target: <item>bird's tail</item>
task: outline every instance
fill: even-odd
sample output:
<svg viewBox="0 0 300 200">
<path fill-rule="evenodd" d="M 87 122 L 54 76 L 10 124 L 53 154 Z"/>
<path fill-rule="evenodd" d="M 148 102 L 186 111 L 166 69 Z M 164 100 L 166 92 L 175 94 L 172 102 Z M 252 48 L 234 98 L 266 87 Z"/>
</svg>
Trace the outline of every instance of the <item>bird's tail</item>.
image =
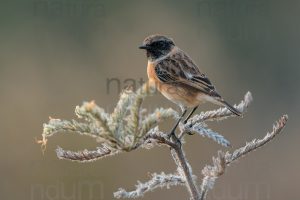
<svg viewBox="0 0 300 200">
<path fill-rule="evenodd" d="M 241 116 L 243 114 L 224 100 L 222 99 L 218 99 L 219 102 L 225 106 L 226 106 L 227 110 L 228 109 L 233 113 L 238 116 Z"/>
</svg>

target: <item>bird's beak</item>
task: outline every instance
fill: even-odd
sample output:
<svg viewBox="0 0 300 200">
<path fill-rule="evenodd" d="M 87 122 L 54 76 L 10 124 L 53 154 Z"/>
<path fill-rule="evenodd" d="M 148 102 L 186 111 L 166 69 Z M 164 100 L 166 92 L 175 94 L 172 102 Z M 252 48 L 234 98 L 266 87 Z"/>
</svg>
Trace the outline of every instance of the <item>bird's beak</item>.
<svg viewBox="0 0 300 200">
<path fill-rule="evenodd" d="M 150 47 L 146 45 L 143 45 L 139 46 L 139 49 L 143 49 L 148 50 L 150 49 Z"/>
</svg>

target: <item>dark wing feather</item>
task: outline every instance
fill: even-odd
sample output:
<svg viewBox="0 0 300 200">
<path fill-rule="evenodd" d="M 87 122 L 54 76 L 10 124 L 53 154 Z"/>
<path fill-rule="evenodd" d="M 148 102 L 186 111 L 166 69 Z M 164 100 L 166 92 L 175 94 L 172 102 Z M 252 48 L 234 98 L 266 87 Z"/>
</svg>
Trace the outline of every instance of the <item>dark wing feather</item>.
<svg viewBox="0 0 300 200">
<path fill-rule="evenodd" d="M 161 63 L 160 63 L 156 65 L 155 70 L 157 76 L 160 81 L 164 83 L 174 83 L 179 80 L 178 79 L 176 76 L 176 74 L 172 73 L 172 71 L 167 70 L 167 66 L 166 66 Z"/>
<path fill-rule="evenodd" d="M 164 83 L 169 84 L 179 85 L 180 84 L 189 86 L 205 93 L 212 96 L 219 97 L 219 96 L 215 90 L 215 88 L 212 84 L 210 80 L 202 73 L 189 57 L 182 53 L 182 54 L 179 53 L 172 56 L 166 58 L 161 61 L 156 65 L 155 70 L 158 79 Z"/>
<path fill-rule="evenodd" d="M 224 105 L 232 112 L 238 116 L 242 115 L 238 110 L 233 107 L 224 100 L 221 97 L 216 91 L 210 80 L 204 75 L 206 74 L 201 73 L 199 69 L 189 57 L 181 51 L 179 52 L 168 57 L 160 61 L 155 67 L 155 71 L 157 76 L 160 81 L 166 84 L 172 84 L 176 86 L 187 86 L 202 92 L 215 98 L 219 102 Z"/>
</svg>

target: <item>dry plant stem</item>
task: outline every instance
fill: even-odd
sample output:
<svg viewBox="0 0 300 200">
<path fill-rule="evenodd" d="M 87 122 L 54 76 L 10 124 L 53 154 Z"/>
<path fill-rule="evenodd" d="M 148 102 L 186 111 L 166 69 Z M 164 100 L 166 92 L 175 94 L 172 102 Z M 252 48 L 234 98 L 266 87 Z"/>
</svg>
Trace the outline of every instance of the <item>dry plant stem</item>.
<svg viewBox="0 0 300 200">
<path fill-rule="evenodd" d="M 192 175 L 192 170 L 187 160 L 181 145 L 179 141 L 173 138 L 173 141 L 168 140 L 167 135 L 155 128 L 144 138 L 143 143 L 148 143 L 166 145 L 171 148 L 171 153 L 175 162 L 178 167 L 178 174 L 162 175 L 157 178 L 152 179 L 144 184 L 140 183 L 137 186 L 135 190 L 127 192 L 126 190 L 122 189 L 115 193 L 114 194 L 116 198 L 133 198 L 142 197 L 146 192 L 151 191 L 158 187 L 180 185 L 185 184 L 190 194 L 191 199 L 196 200 L 205 200 L 209 190 L 213 189 L 216 180 L 225 173 L 226 168 L 233 162 L 253 151 L 254 151 L 268 143 L 276 136 L 281 133 L 286 124 L 288 119 L 288 115 L 284 115 L 274 124 L 272 132 L 268 133 L 263 139 L 256 139 L 242 147 L 233 151 L 233 153 L 219 151 L 218 156 L 213 158 L 213 165 L 208 165 L 201 171 L 204 176 L 201 186 L 197 189 L 196 177 Z"/>
<path fill-rule="evenodd" d="M 225 153 L 221 151 L 218 152 L 218 157 L 214 157 L 213 160 L 213 165 L 211 166 L 207 165 L 202 171 L 202 173 L 204 176 L 201 186 L 201 200 L 204 200 L 209 190 L 213 188 L 214 185 L 216 180 L 225 173 L 226 167 L 233 163 L 233 162 L 258 149 L 274 139 L 277 135 L 281 133 L 283 129 L 286 125 L 288 119 L 288 115 L 284 115 L 274 124 L 272 132 L 266 134 L 264 138 L 260 139 L 255 139 L 244 146 L 240 148 L 237 149 L 232 153 L 227 152 Z"/>
<path fill-rule="evenodd" d="M 152 176 L 151 180 L 148 181 L 144 183 L 138 182 L 134 191 L 127 192 L 127 191 L 121 188 L 116 192 L 114 193 L 114 197 L 117 198 L 136 198 L 141 197 L 147 192 L 149 192 L 157 188 L 167 187 L 168 188 L 171 186 L 182 185 L 186 184 L 185 183 L 181 176 L 173 174 L 166 174 L 162 172 L 161 174 L 157 174 L 155 173 L 150 176 Z"/>
<path fill-rule="evenodd" d="M 246 143 L 246 145 L 245 146 L 235 150 L 235 151 L 231 154 L 227 152 L 225 156 L 226 164 L 228 165 L 236 160 L 237 160 L 242 157 L 243 157 L 249 153 L 260 148 L 272 140 L 279 134 L 280 134 L 286 125 L 286 124 L 288 120 L 288 115 L 284 115 L 273 125 L 273 129 L 271 133 L 268 132 L 264 138 L 260 139 L 255 139 L 250 142 Z"/>
<path fill-rule="evenodd" d="M 92 150 L 94 151 L 89 150 L 77 151 L 78 152 L 73 151 L 65 150 L 60 147 L 59 146 L 56 150 L 57 157 L 60 159 L 74 161 L 83 163 L 86 162 L 92 162 L 99 159 L 103 158 L 107 156 L 111 156 L 115 154 L 119 153 L 119 151 L 114 151 L 107 147 L 103 145 L 103 146 L 97 148 L 97 150 Z"/>
<path fill-rule="evenodd" d="M 150 134 L 147 139 L 151 138 L 157 141 L 158 143 L 168 145 L 171 149 L 171 153 L 175 162 L 178 167 L 178 168 L 183 174 L 181 175 L 185 182 L 187 188 L 189 192 L 192 199 L 193 200 L 199 200 L 200 198 L 200 194 L 194 181 L 192 171 L 190 166 L 183 151 L 181 141 L 177 139 L 173 138 L 173 141 L 169 141 L 166 137 L 158 136 L 164 133 L 159 133 L 157 134 Z"/>
<path fill-rule="evenodd" d="M 174 144 L 176 145 L 172 147 L 171 151 L 176 164 L 178 165 L 178 168 L 182 170 L 185 180 L 186 186 L 189 192 L 192 199 L 193 200 L 198 200 L 200 199 L 200 195 L 195 183 L 193 179 L 192 171 L 183 151 L 181 144 L 178 142 Z"/>
<path fill-rule="evenodd" d="M 141 111 L 141 105 L 143 100 L 149 92 L 146 85 L 136 92 L 131 91 L 123 92 L 113 113 L 107 113 L 93 102 L 85 103 L 81 106 L 76 107 L 76 114 L 83 122 L 55 119 L 51 119 L 48 123 L 44 124 L 42 139 L 36 141 L 41 145 L 43 152 L 49 137 L 61 133 L 66 133 L 73 132 L 94 138 L 100 144 L 96 150 L 71 151 L 63 149 L 59 147 L 56 152 L 59 159 L 63 159 L 80 162 L 89 162 L 93 161 L 122 152 L 129 152 L 141 148 L 149 149 L 158 146 L 162 145 L 170 147 L 172 156 L 177 166 L 177 173 L 171 174 L 153 174 L 152 179 L 144 183 L 138 183 L 135 190 L 128 192 L 121 188 L 113 195 L 117 198 L 136 198 L 141 197 L 147 192 L 160 187 L 167 187 L 179 185 L 185 185 L 192 200 L 205 200 L 209 190 L 213 189 L 215 182 L 225 171 L 226 167 L 236 160 L 265 145 L 280 133 L 285 126 L 288 119 L 287 115 L 282 116 L 273 127 L 273 130 L 261 139 L 255 139 L 231 153 L 219 151 L 218 156 L 213 159 L 213 165 L 207 166 L 201 171 L 204 176 L 200 187 L 197 186 L 196 180 L 182 147 L 186 133 L 191 132 L 210 139 L 226 147 L 230 146 L 230 142 L 220 134 L 208 128 L 205 122 L 210 121 L 219 121 L 235 116 L 227 108 L 220 108 L 216 110 L 204 112 L 194 116 L 185 124 L 180 124 L 180 133 L 169 138 L 167 133 L 160 131 L 158 127 L 152 128 L 152 127 L 169 118 L 177 119 L 178 115 L 174 110 L 170 109 L 158 108 L 153 112 L 146 115 Z M 244 114 L 249 105 L 252 101 L 252 94 L 248 92 L 241 103 L 234 107 Z"/>
<path fill-rule="evenodd" d="M 221 108 L 214 110 L 210 111 L 202 112 L 199 114 L 195 115 L 187 121 L 183 128 L 189 128 L 193 127 L 196 123 L 210 121 L 215 121 L 215 120 L 219 121 L 224 120 L 230 117 L 236 117 L 236 115 L 231 112 L 231 111 L 224 107 L 221 107 Z M 234 105 L 234 107 L 238 110 L 244 115 L 244 114 L 249 106 L 253 100 L 253 98 L 251 92 L 248 91 L 245 95 L 243 101 L 241 101 L 238 105 Z M 181 132 L 178 137 L 181 139 L 182 138 L 183 138 L 188 131 L 181 131 Z"/>
</svg>

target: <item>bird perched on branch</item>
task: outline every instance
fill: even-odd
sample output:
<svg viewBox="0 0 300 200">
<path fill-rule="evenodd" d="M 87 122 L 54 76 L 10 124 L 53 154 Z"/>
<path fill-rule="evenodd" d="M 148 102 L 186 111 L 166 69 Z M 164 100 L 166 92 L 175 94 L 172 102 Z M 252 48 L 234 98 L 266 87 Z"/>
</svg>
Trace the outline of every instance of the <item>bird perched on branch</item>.
<svg viewBox="0 0 300 200">
<path fill-rule="evenodd" d="M 179 105 L 182 111 L 182 115 L 173 128 L 170 134 L 171 135 L 175 136 L 175 131 L 178 125 L 187 112 L 188 107 L 193 109 L 184 121 L 185 124 L 201 103 L 210 102 L 219 105 L 225 105 L 233 114 L 240 116 L 241 114 L 239 111 L 225 101 L 217 92 L 214 86 L 205 74 L 201 72 L 194 62 L 184 51 L 177 47 L 172 39 L 162 35 L 152 35 L 147 37 L 139 48 L 146 50 L 146 53 L 148 61 L 147 72 L 150 84 L 155 86 L 166 98 L 178 105 Z"/>
</svg>

